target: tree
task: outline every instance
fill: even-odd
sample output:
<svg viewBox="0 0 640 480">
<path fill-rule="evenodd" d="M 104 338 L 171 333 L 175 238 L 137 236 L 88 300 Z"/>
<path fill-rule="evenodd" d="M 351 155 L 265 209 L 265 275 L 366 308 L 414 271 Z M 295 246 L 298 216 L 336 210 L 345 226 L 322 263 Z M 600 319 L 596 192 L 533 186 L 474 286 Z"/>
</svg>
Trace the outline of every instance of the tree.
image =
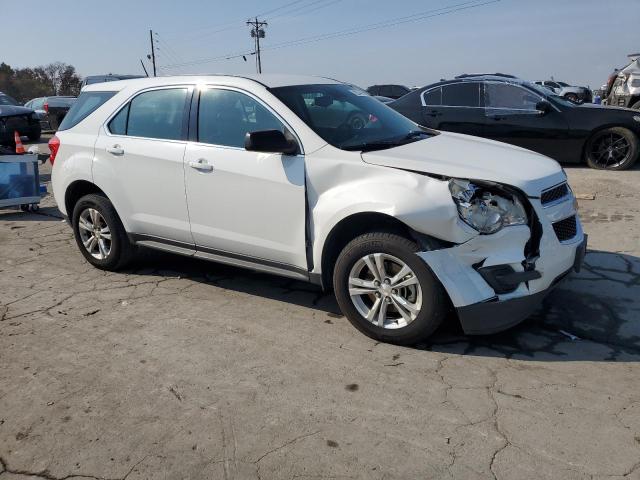
<svg viewBox="0 0 640 480">
<path fill-rule="evenodd" d="M 0 63 L 0 91 L 12 96 L 23 103 L 33 98 L 55 95 L 69 95 L 76 96 L 80 93 L 81 78 L 76 72 L 75 67 L 61 62 L 55 62 L 48 65 L 32 68 L 14 69 L 4 63 Z"/>
</svg>

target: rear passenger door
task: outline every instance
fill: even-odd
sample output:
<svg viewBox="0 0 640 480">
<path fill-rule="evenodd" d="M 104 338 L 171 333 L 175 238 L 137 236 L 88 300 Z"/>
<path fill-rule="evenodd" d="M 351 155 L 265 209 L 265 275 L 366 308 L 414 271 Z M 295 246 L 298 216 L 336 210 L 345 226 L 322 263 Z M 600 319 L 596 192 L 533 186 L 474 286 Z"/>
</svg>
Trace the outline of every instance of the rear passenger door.
<svg viewBox="0 0 640 480">
<path fill-rule="evenodd" d="M 190 85 L 151 89 L 138 93 L 126 103 L 107 121 L 96 142 L 93 168 L 94 182 L 102 188 L 112 201 L 121 217 L 127 222 L 128 231 L 139 236 L 138 240 L 174 241 L 189 247 L 194 243 L 190 232 L 185 193 L 183 163 L 188 127 L 188 109 L 193 89 Z"/>
<path fill-rule="evenodd" d="M 482 136 L 484 127 L 484 114 L 481 102 L 481 84 L 477 82 L 461 82 L 442 85 L 422 92 L 421 97 L 424 125 L 435 129 L 478 136 Z"/>
</svg>

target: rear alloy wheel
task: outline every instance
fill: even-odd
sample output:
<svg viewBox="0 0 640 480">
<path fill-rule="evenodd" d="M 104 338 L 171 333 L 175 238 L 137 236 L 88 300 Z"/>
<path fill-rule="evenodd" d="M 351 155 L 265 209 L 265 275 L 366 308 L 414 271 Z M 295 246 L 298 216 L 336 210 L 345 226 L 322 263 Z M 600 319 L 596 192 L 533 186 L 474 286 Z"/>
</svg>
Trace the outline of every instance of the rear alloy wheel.
<svg viewBox="0 0 640 480">
<path fill-rule="evenodd" d="M 356 238 L 346 246 L 338 258 L 334 272 L 334 290 L 341 309 L 354 326 L 372 338 L 397 344 L 410 345 L 418 343 L 431 335 L 443 320 L 445 311 L 445 293 L 422 259 L 415 254 L 419 249 L 415 243 L 398 235 L 387 233 L 370 233 Z"/>
<path fill-rule="evenodd" d="M 75 239 L 83 255 L 92 265 L 105 270 L 117 270 L 123 267 L 128 263 L 134 252 L 134 248 L 130 242 L 119 218 L 112 204 L 106 197 L 96 194 L 90 194 L 81 198 L 74 207 L 72 218 L 72 222 Z"/>
<path fill-rule="evenodd" d="M 627 169 L 633 165 L 637 159 L 639 151 L 639 142 L 637 137 L 633 132 L 621 127 L 614 127 L 595 133 L 588 141 L 585 149 L 586 161 L 591 168 L 613 170 L 623 170 Z"/>
</svg>

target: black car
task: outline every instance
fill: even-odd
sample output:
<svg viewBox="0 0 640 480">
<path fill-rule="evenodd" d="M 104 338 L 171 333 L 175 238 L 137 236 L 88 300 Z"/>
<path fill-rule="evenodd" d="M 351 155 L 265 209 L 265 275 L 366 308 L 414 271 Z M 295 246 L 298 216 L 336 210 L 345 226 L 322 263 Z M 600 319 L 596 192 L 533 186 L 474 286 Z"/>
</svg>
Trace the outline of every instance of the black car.
<svg viewBox="0 0 640 480">
<path fill-rule="evenodd" d="M 523 147 L 551 157 L 560 162 L 575 163 L 585 162 L 593 168 L 619 170 L 629 168 L 637 159 L 640 152 L 640 116 L 636 110 L 607 107 L 590 104 L 577 105 L 540 86 L 506 75 L 463 75 L 451 80 L 442 81 L 417 90 L 388 105 L 419 124 L 431 128 L 483 137 Z"/>
<path fill-rule="evenodd" d="M 376 85 L 368 87 L 366 90 L 370 95 L 374 96 L 378 96 L 385 97 L 393 99 L 397 99 L 403 96 L 412 91 L 411 89 L 405 86 L 401 85 L 389 84 L 383 85 Z"/>
<path fill-rule="evenodd" d="M 76 97 L 70 96 L 52 96 L 48 97 L 41 97 L 33 99 L 26 103 L 25 107 L 29 108 L 34 110 L 38 116 L 42 130 L 56 131 L 69 110 L 76 100 Z"/>
<path fill-rule="evenodd" d="M 39 120 L 34 110 L 22 106 L 14 99 L 8 95 L 0 92 L 0 145 L 14 145 L 14 134 L 17 130 L 20 136 L 27 136 L 31 141 L 35 141 L 39 139 L 41 135 L 41 128 Z"/>
</svg>

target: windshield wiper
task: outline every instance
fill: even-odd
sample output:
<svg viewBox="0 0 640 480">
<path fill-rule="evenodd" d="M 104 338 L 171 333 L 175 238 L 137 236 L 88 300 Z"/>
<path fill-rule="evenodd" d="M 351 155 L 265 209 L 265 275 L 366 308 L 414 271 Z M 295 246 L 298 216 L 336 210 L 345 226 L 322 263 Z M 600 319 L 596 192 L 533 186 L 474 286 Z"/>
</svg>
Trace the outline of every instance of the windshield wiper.
<svg viewBox="0 0 640 480">
<path fill-rule="evenodd" d="M 343 146 L 342 149 L 349 151 L 365 151 L 378 150 L 392 147 L 402 145 L 404 142 L 396 140 L 387 140 L 383 141 L 375 141 L 352 145 Z"/>
<path fill-rule="evenodd" d="M 429 133 L 422 130 L 417 130 L 413 131 L 410 131 L 404 138 L 408 140 L 411 139 L 424 135 L 427 136 L 431 135 Z"/>
</svg>

